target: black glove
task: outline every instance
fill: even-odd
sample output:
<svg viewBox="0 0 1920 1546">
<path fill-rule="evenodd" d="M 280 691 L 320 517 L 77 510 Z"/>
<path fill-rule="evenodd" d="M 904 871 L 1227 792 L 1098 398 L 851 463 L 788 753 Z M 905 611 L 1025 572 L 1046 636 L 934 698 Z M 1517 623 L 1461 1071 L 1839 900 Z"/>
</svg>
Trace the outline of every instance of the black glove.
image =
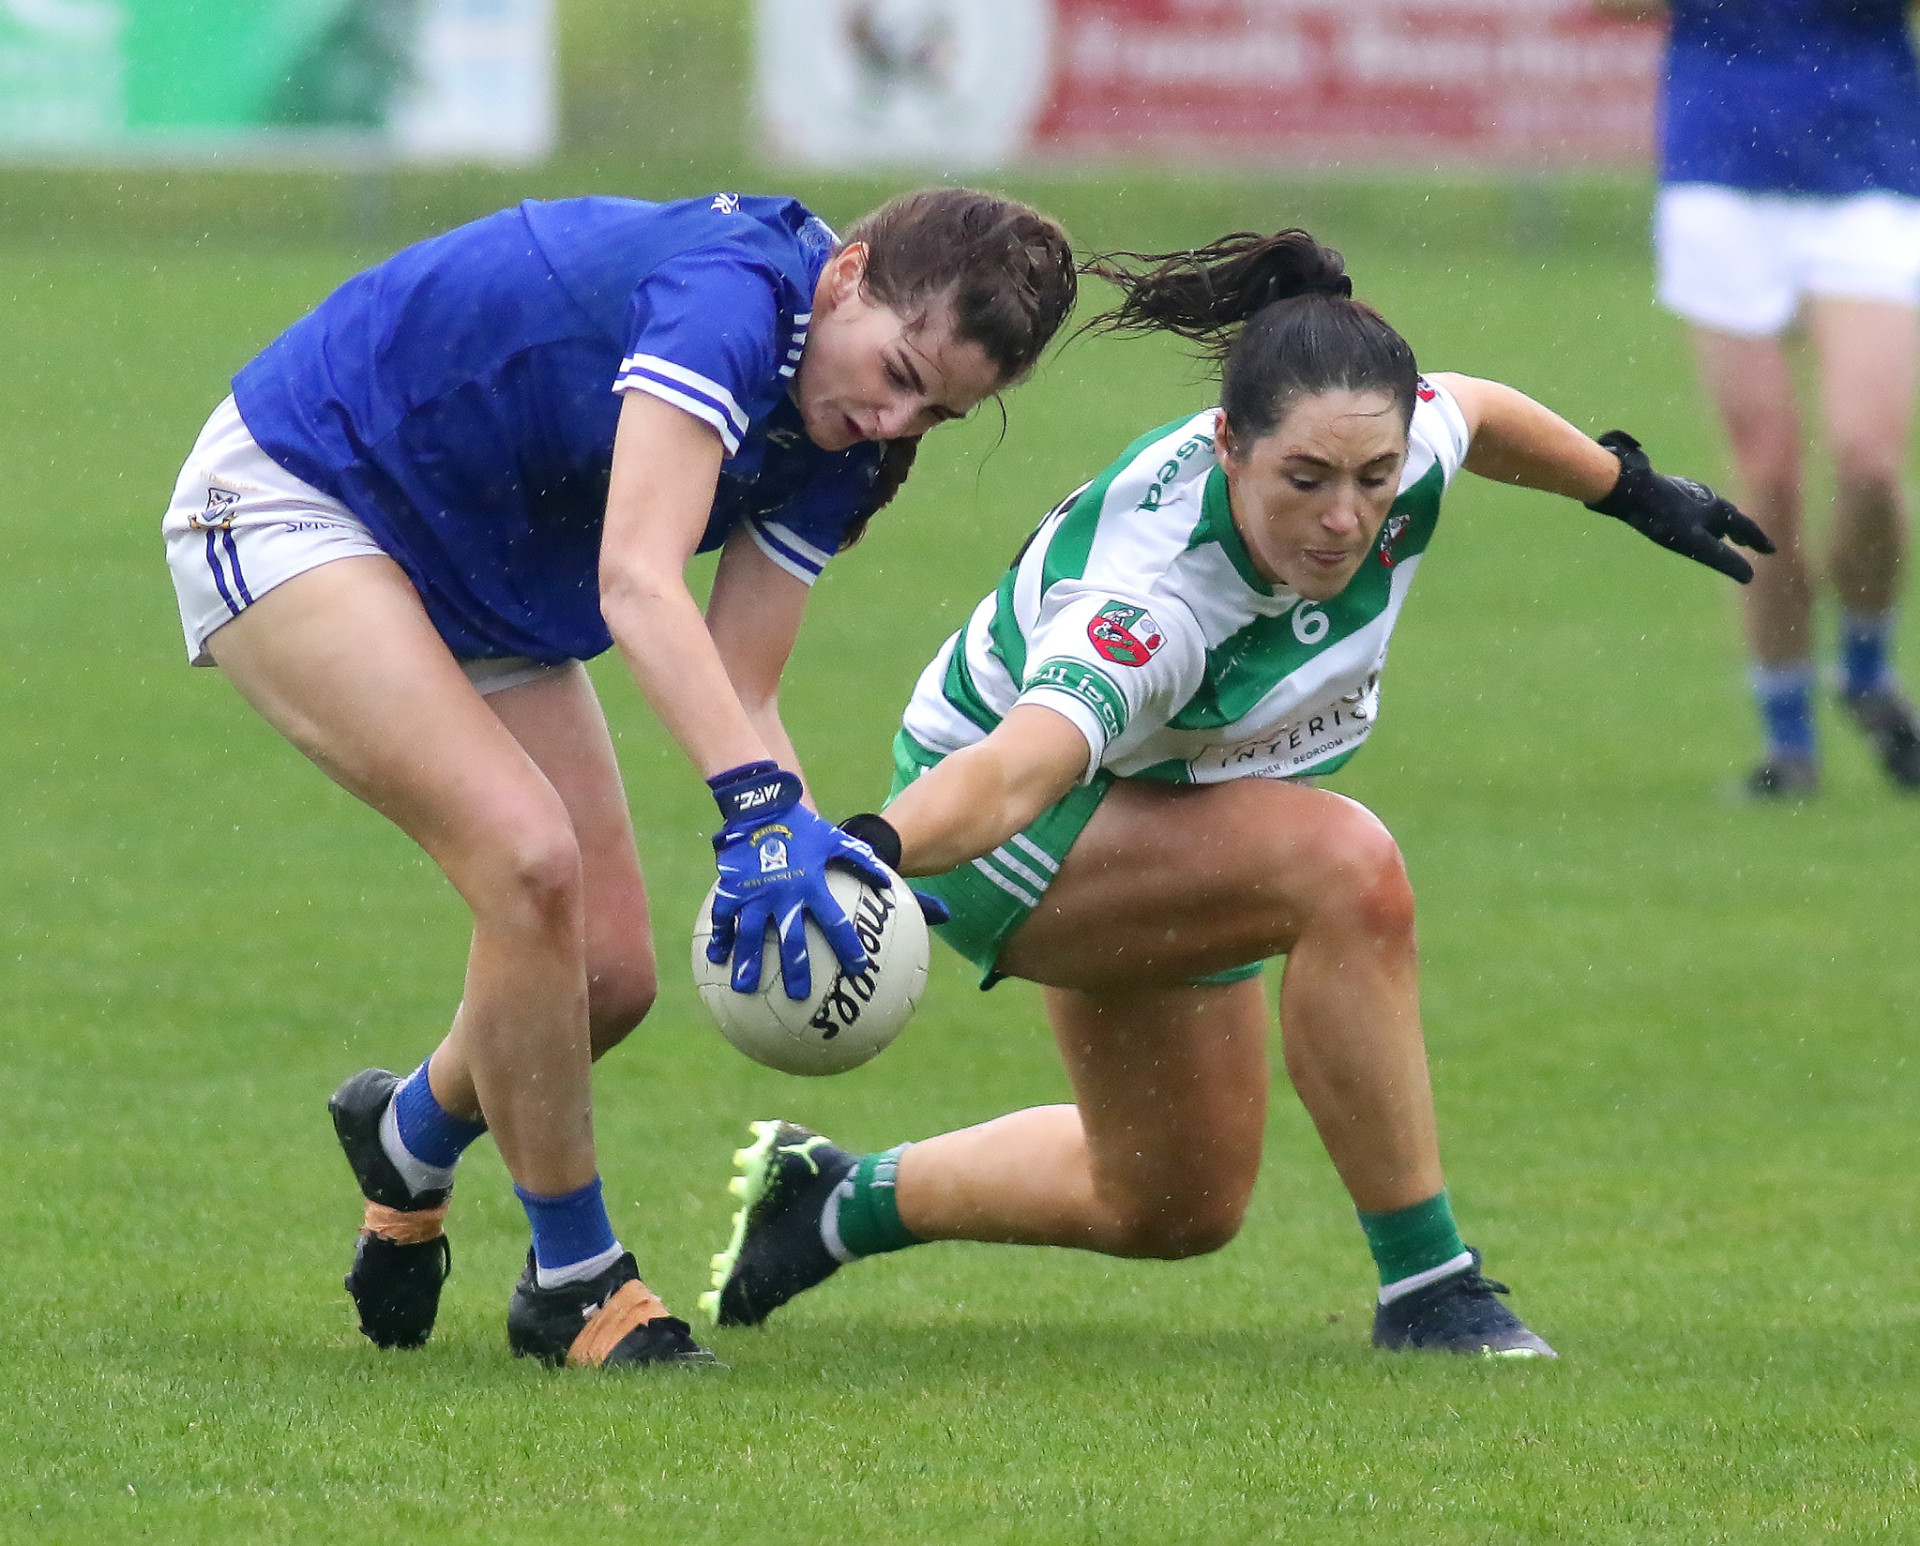
<svg viewBox="0 0 1920 1546">
<path fill-rule="evenodd" d="M 884 865 L 897 872 L 902 854 L 902 846 L 898 833 L 884 817 L 874 813 L 860 813 L 847 818 L 840 825 L 843 831 L 868 845 Z M 913 895 L 928 925 L 944 924 L 950 920 L 950 910 L 941 899 L 929 893 L 913 891 Z"/>
<path fill-rule="evenodd" d="M 1726 539 L 1762 554 L 1773 554 L 1776 547 L 1758 525 L 1710 488 L 1687 479 L 1655 473 L 1639 442 L 1623 431 L 1613 430 L 1599 437 L 1599 443 L 1619 456 L 1621 467 L 1619 479 L 1610 493 L 1585 507 L 1621 520 L 1657 544 L 1716 570 L 1745 585 L 1753 577 L 1750 563 L 1721 540 Z"/>
</svg>

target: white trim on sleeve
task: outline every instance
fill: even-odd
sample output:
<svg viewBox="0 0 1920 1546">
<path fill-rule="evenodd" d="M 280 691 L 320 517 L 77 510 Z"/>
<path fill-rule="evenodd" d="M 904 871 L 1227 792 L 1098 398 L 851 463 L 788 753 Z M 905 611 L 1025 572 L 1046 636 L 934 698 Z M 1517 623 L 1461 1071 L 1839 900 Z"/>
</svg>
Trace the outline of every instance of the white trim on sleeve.
<svg viewBox="0 0 1920 1546">
<path fill-rule="evenodd" d="M 725 387 L 686 367 L 650 354 L 635 353 L 621 362 L 619 373 L 624 376 L 636 370 L 642 370 L 692 389 L 710 399 L 724 411 L 743 435 L 748 428 L 748 420 L 733 396 Z"/>
<path fill-rule="evenodd" d="M 637 391 L 652 395 L 710 424 L 719 435 L 728 455 L 737 453 L 741 438 L 724 414 L 712 404 L 667 386 L 646 376 L 635 374 L 621 377 L 614 382 L 613 390 L 617 393 Z"/>
<path fill-rule="evenodd" d="M 801 558 L 810 561 L 820 570 L 830 562 L 834 555 L 805 540 L 784 523 L 769 520 L 756 523 L 765 530 L 771 538 L 791 550 Z"/>
<path fill-rule="evenodd" d="M 784 539 L 765 530 L 760 522 L 750 520 L 742 523 L 749 537 L 764 555 L 778 567 L 811 588 L 817 579 L 826 560 L 822 559 L 820 567 L 809 568 L 800 555 L 786 550 Z M 807 552 L 818 552 L 810 546 L 795 543 L 797 547 L 804 547 Z"/>
</svg>

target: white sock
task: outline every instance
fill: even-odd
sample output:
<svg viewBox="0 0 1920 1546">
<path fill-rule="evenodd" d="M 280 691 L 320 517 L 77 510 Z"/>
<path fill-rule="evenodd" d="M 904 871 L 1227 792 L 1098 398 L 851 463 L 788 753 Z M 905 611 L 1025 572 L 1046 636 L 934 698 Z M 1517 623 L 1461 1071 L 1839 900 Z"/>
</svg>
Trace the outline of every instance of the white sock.
<svg viewBox="0 0 1920 1546">
<path fill-rule="evenodd" d="M 536 1267 L 536 1283 L 539 1288 L 550 1289 L 566 1286 L 595 1277 L 619 1260 L 625 1251 L 617 1239 L 610 1247 L 594 1256 L 556 1268 Z"/>
<path fill-rule="evenodd" d="M 398 1171 L 412 1193 L 446 1189 L 453 1184 L 455 1167 L 439 1167 L 426 1164 L 406 1149 L 399 1132 L 396 1101 L 390 1100 L 381 1118 L 380 1139 L 383 1150 Z"/>
<path fill-rule="evenodd" d="M 821 1217 L 820 1231 L 823 1244 L 830 1255 L 843 1266 L 859 1258 L 845 1246 L 840 1234 L 838 1221 L 842 1198 L 850 1197 L 855 1187 L 852 1172 L 831 1191 Z"/>
<path fill-rule="evenodd" d="M 1467 1250 L 1437 1266 L 1396 1281 L 1378 1289 L 1378 1302 L 1385 1305 L 1438 1281 L 1470 1268 L 1473 1263 L 1472 1251 Z"/>
</svg>

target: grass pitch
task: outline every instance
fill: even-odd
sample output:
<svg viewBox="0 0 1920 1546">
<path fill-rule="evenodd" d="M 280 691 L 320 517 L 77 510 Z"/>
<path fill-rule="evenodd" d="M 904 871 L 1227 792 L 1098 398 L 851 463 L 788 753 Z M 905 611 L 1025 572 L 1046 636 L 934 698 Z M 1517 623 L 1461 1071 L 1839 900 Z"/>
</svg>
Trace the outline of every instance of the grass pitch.
<svg viewBox="0 0 1920 1546">
<path fill-rule="evenodd" d="M 155 528 L 178 464 L 232 368 L 362 260 L 317 227 L 184 241 L 138 213 L 122 229 L 76 204 L 0 250 L 5 672 L 0 1128 L 10 1136 L 8 1332 L 0 1342 L 0 1538 L 39 1541 L 1582 1541 L 1912 1540 L 1920 1530 L 1914 1269 L 1919 806 L 1885 791 L 1854 741 L 1830 724 L 1828 791 L 1804 809 L 1752 809 L 1726 796 L 1752 752 L 1726 583 L 1569 504 L 1458 483 L 1397 640 L 1381 730 L 1338 785 L 1378 809 L 1402 840 L 1421 900 L 1428 1028 L 1449 1170 L 1464 1230 L 1564 1360 L 1528 1368 L 1377 1356 L 1366 1347 L 1371 1277 L 1360 1231 L 1296 1101 L 1276 1098 L 1264 1176 L 1242 1239 L 1195 1264 L 1125 1264 L 1064 1252 L 936 1246 L 853 1268 L 758 1331 L 713 1336 L 725 1371 L 622 1379 L 548 1375 L 506 1357 L 500 1319 L 526 1234 L 496 1158 L 483 1145 L 465 1168 L 453 1224 L 456 1272 L 430 1349 L 382 1357 L 356 1335 L 339 1283 L 358 1209 L 321 1106 L 336 1081 L 369 1061 L 407 1067 L 437 1038 L 457 995 L 465 935 L 458 901 L 401 837 L 325 782 L 181 651 Z M 1064 1095 L 1035 994 L 1016 983 L 982 996 L 950 955 L 903 1042 L 869 1067 L 828 1082 L 791 1081 L 746 1064 L 703 1025 L 681 960 L 708 863 L 709 801 L 616 671 L 602 669 L 654 886 L 666 987 L 656 1015 L 600 1072 L 598 1122 L 615 1223 L 669 1303 L 689 1311 L 728 1222 L 727 1159 L 750 1118 L 781 1113 L 873 1147 Z M 1651 309 L 1632 189 L 1572 198 L 1559 246 L 1510 243 L 1498 190 L 1290 188 L 1130 178 L 1039 187 L 1090 243 L 1172 244 L 1299 217 L 1348 251 L 1361 288 L 1405 328 L 1425 364 L 1508 378 L 1592 429 L 1632 428 L 1666 467 L 1723 471 L 1671 324 Z M 1143 428 L 1207 400 L 1189 364 L 1152 344 L 1077 343 L 1010 399 L 1005 442 L 994 418 L 935 436 L 904 499 L 822 584 L 786 697 L 790 723 L 828 810 L 870 807 L 886 790 L 888 739 L 913 676 L 1051 502 Z M 480 181 L 443 187 L 449 220 L 529 191 Z M 875 190 L 849 184 L 809 189 L 838 218 Z"/>
</svg>

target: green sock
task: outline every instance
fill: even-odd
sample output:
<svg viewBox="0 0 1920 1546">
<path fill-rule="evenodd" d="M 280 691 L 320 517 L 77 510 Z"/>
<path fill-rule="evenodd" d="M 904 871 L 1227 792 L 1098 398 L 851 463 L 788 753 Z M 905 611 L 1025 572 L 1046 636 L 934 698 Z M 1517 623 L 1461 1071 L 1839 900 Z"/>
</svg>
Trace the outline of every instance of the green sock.
<svg viewBox="0 0 1920 1546">
<path fill-rule="evenodd" d="M 1374 1257 L 1383 1287 L 1442 1265 L 1466 1252 L 1451 1212 L 1448 1192 L 1444 1189 L 1430 1199 L 1401 1210 L 1382 1213 L 1357 1213 Z"/>
<path fill-rule="evenodd" d="M 858 1258 L 894 1251 L 923 1242 L 902 1224 L 896 1202 L 895 1181 L 899 1159 L 908 1145 L 904 1143 L 884 1152 L 863 1155 L 838 1188 L 837 1233 L 847 1252 Z"/>
</svg>

